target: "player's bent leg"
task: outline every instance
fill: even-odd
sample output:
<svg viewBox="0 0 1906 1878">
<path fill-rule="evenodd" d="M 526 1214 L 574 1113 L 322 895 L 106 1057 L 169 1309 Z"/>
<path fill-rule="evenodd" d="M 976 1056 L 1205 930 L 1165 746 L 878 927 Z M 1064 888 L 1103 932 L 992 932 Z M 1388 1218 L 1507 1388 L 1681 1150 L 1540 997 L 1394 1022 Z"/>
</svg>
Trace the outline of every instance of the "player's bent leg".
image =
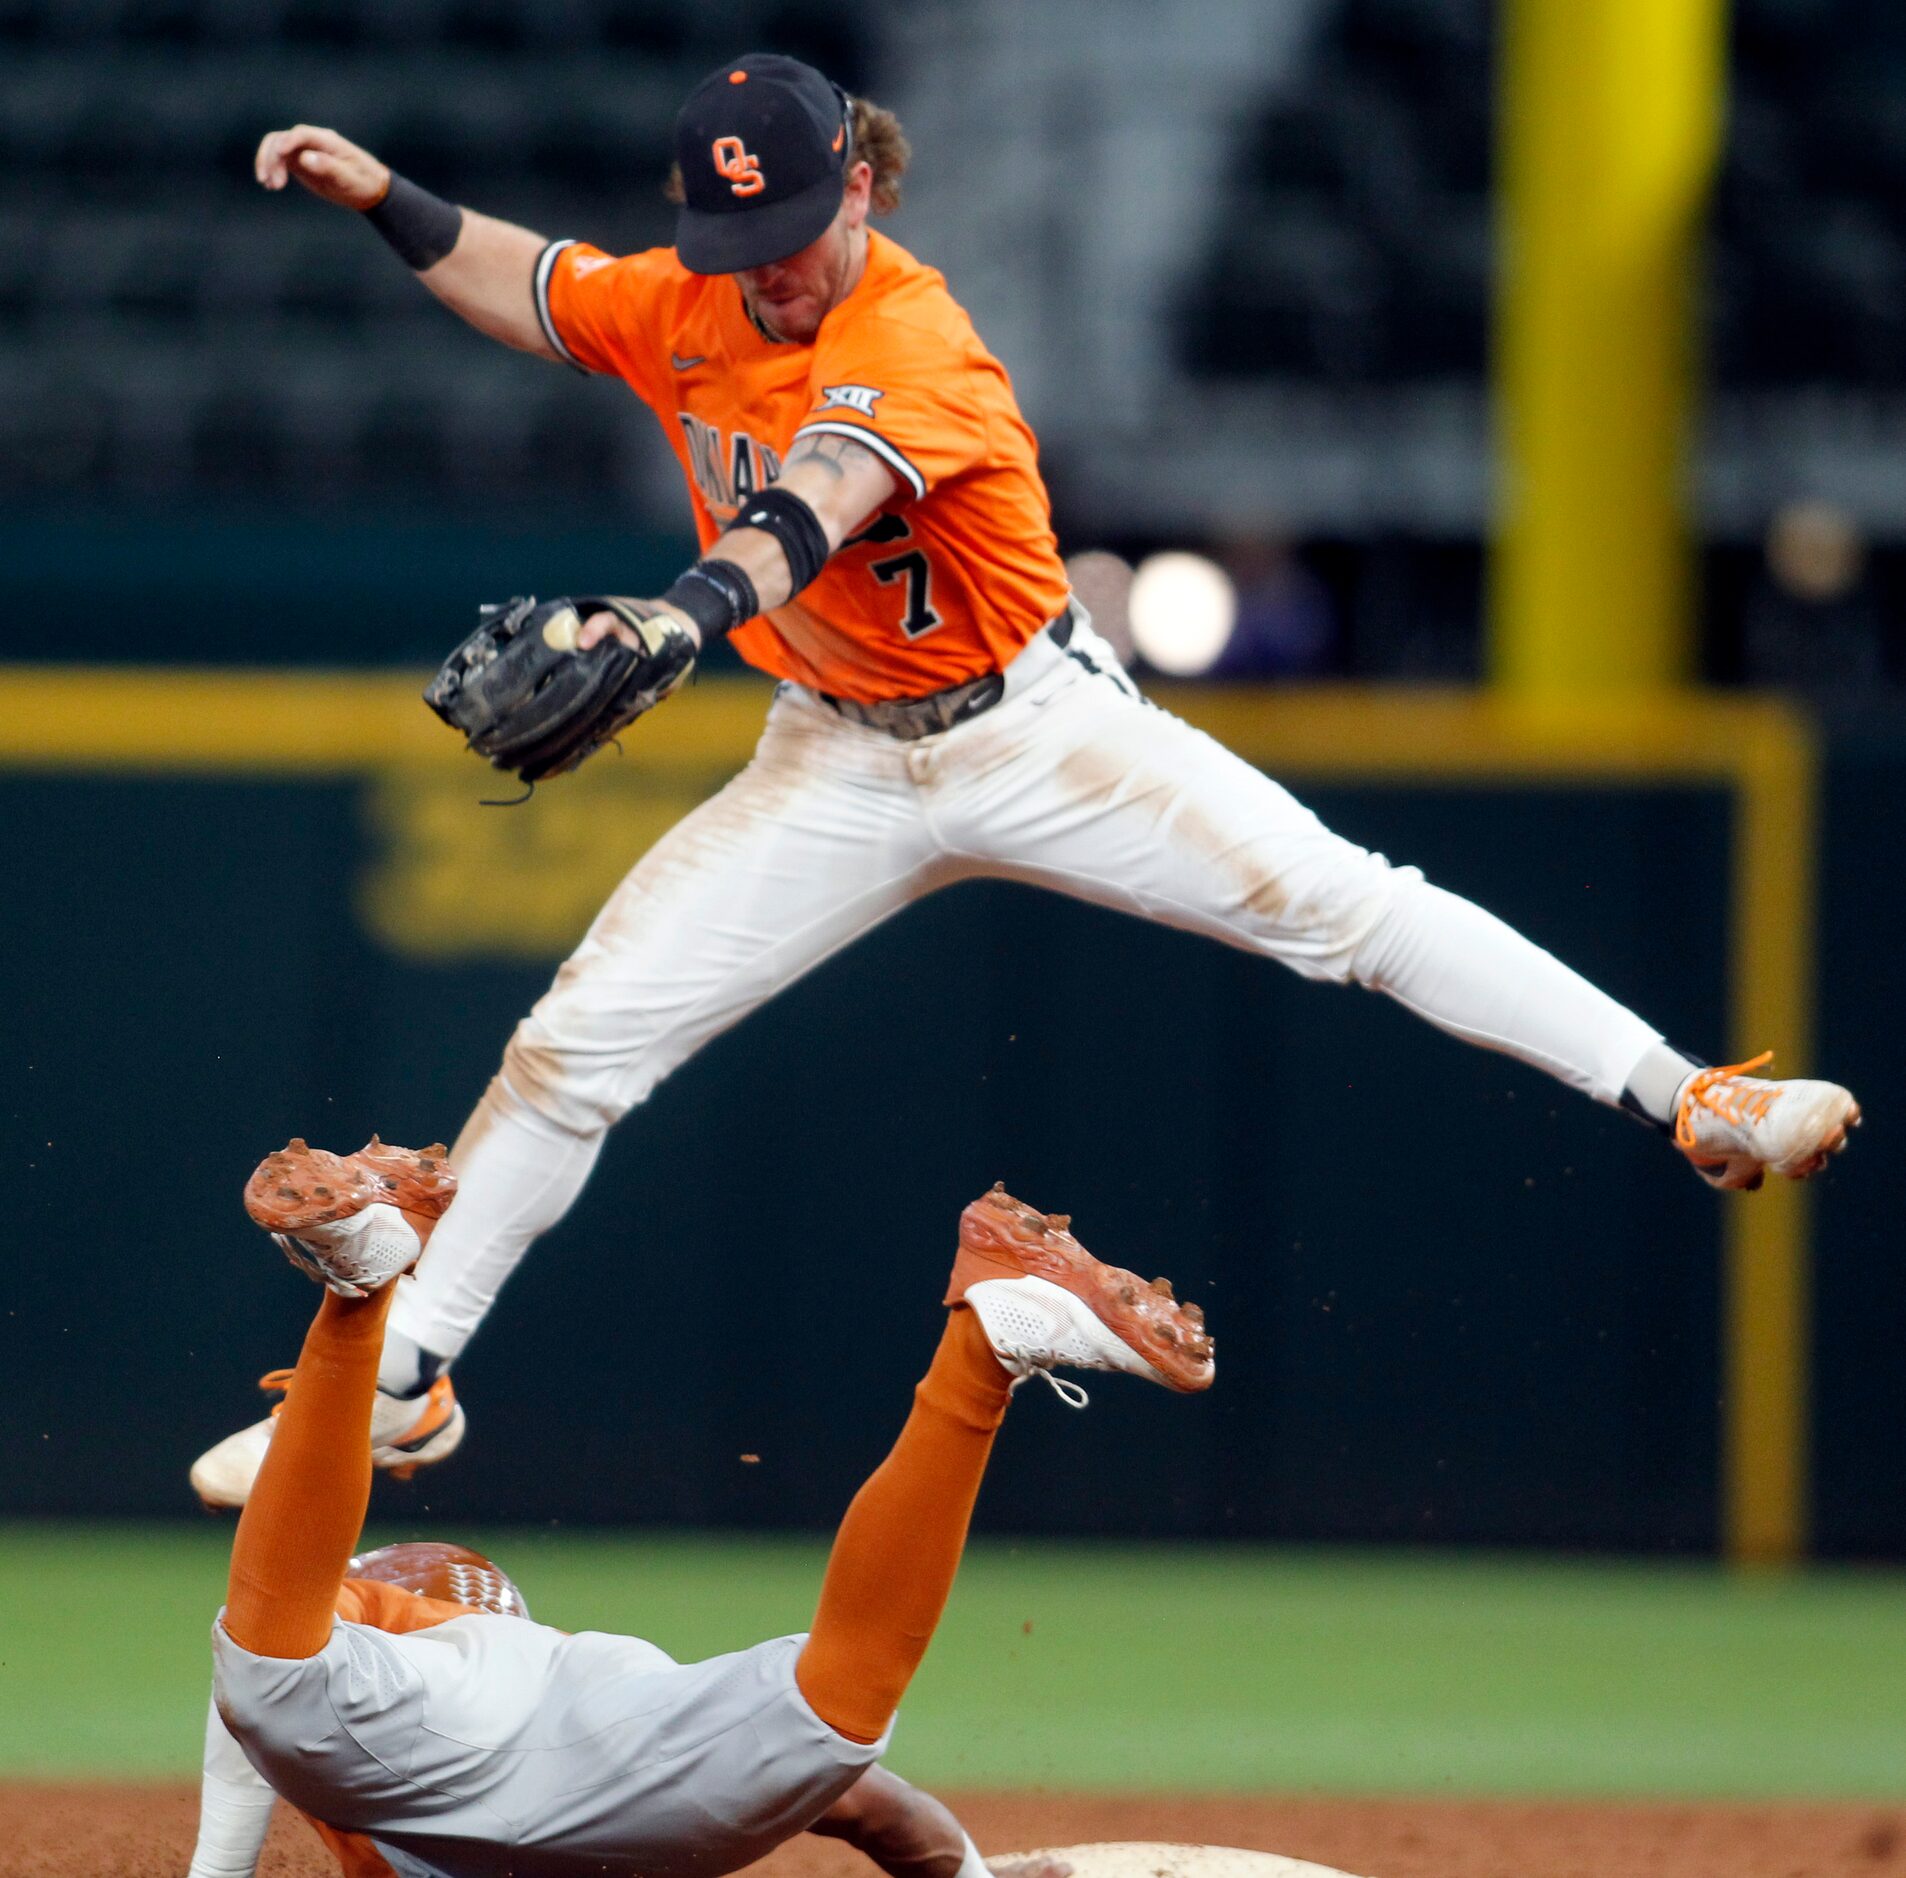
<svg viewBox="0 0 1906 1878">
<path fill-rule="evenodd" d="M 973 1507 L 999 1425 L 1017 1382 L 1062 1366 L 1134 1373 L 1187 1393 L 1210 1386 L 1215 1351 L 1196 1306 L 1175 1302 L 1168 1286 L 1098 1262 L 1071 1236 L 1066 1218 L 1041 1214 L 997 1190 L 965 1209 L 947 1302 L 954 1309 L 895 1447 L 848 1507 L 832 1549 L 813 1630 L 796 1666 L 797 1683 L 816 1715 L 848 1739 L 869 1744 L 881 1738 L 928 1646 L 957 1572 Z"/>
<path fill-rule="evenodd" d="M 532 1241 L 559 1220 L 585 1184 L 607 1130 L 704 1044 L 933 885 L 949 871 L 937 854 L 907 777 L 903 746 L 830 717 L 817 706 L 778 701 L 751 766 L 664 836 L 633 868 L 507 1046 L 501 1073 L 455 1147 L 464 1200 L 452 1209 L 395 1316 L 398 1331 L 441 1359 L 458 1355 Z"/>
<path fill-rule="evenodd" d="M 562 1219 L 584 1187 L 607 1137 L 604 1128 L 578 1134 L 548 1119 L 514 1093 L 506 1071 L 493 1080 L 451 1150 L 459 1178 L 459 1202 L 447 1213 L 415 1275 L 399 1285 L 380 1375 L 380 1386 L 394 1395 L 422 1384 L 457 1358 L 530 1244 Z"/>
<path fill-rule="evenodd" d="M 374 1411 L 375 1465 L 401 1474 L 445 1457 L 462 1438 L 465 1422 L 444 1369 L 462 1350 L 531 1243 L 562 1218 L 587 1181 L 609 1127 L 701 1046 L 832 953 L 962 868 L 938 854 L 907 773 L 905 745 L 834 718 L 820 706 L 785 699 L 775 704 L 753 763 L 668 833 L 634 867 L 509 1044 L 502 1067 L 454 1148 L 464 1198 L 447 1214 L 415 1279 L 399 1288 Z M 208 1505 L 242 1506 L 276 1426 L 269 1417 L 218 1443 L 191 1470 L 194 1488 Z"/>
<path fill-rule="evenodd" d="M 278 1425 L 235 1535 L 223 1625 L 231 1639 L 252 1656 L 303 1659 L 319 1653 L 331 1634 L 337 1597 L 367 1510 L 371 1474 L 368 1429 L 393 1281 L 415 1261 L 456 1186 L 439 1148 L 419 1154 L 384 1147 L 377 1140 L 348 1158 L 310 1151 L 301 1140 L 261 1163 L 245 1189 L 247 1210 L 294 1262 L 328 1287 L 292 1378 Z"/>
</svg>

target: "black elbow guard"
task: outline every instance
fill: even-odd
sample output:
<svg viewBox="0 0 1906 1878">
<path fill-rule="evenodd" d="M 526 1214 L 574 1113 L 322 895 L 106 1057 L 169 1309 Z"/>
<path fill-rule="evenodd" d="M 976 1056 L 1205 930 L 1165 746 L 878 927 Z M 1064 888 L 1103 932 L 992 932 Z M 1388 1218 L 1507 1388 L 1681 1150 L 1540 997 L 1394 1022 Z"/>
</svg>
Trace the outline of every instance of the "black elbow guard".
<svg viewBox="0 0 1906 1878">
<path fill-rule="evenodd" d="M 800 496 L 777 485 L 771 485 L 746 499 L 730 528 L 755 528 L 771 534 L 783 548 L 790 572 L 790 597 L 798 594 L 817 576 L 831 553 L 825 531 L 814 511 Z"/>
</svg>

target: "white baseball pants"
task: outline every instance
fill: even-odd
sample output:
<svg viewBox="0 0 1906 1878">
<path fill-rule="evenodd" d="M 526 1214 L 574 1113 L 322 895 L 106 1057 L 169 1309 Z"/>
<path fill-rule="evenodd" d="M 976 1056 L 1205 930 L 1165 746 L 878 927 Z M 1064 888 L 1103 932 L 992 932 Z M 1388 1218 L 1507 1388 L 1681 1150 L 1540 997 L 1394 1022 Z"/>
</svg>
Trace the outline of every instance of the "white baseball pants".
<svg viewBox="0 0 1906 1878">
<path fill-rule="evenodd" d="M 250 1765 L 274 1791 L 314 1817 L 370 1837 L 396 1878 L 715 1878 L 755 1862 L 807 1828 L 885 1752 L 892 1734 L 867 1744 L 841 1737 L 808 1706 L 794 1675 L 804 1635 L 777 1638 L 734 1653 L 680 1665 L 644 1639 L 604 1632 L 565 1633 L 524 1618 L 476 1613 L 402 1635 L 339 1620 L 323 1651 L 302 1660 L 252 1655 L 219 1624 L 212 1630 L 216 1709 Z"/>
<path fill-rule="evenodd" d="M 750 766 L 642 856 L 510 1042 L 501 1071 L 453 1150 L 461 1191 L 395 1308 L 394 1327 L 440 1357 L 456 1356 L 532 1239 L 560 1218 L 586 1179 L 606 1130 L 699 1047 L 912 899 L 973 876 L 1022 880 L 1212 937 L 1277 960 L 1309 978 L 1377 988 L 1452 1035 L 1517 1057 L 1610 1104 L 1660 1033 L 1490 914 L 1332 833 L 1280 785 L 1193 727 L 1142 700 L 1104 642 L 1081 622 L 1064 653 L 1042 634 L 1010 668 L 1004 701 L 965 725 L 910 743 L 846 721 L 801 687 L 780 686 Z"/>
</svg>

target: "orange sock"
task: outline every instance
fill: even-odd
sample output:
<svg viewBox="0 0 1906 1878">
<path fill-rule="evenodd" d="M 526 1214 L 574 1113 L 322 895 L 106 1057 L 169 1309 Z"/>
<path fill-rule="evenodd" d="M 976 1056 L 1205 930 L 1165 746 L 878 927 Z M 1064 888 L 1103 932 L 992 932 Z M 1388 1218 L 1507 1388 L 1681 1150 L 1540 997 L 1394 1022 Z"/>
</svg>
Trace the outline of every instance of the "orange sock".
<svg viewBox="0 0 1906 1878">
<path fill-rule="evenodd" d="M 322 1651 L 331 1633 L 339 1589 L 361 1531 L 371 1488 L 369 1428 L 385 1327 L 396 1289 L 393 1283 L 363 1299 L 345 1299 L 327 1291 L 304 1345 L 259 1474 L 238 1526 L 231 1560 L 225 1627 L 237 1644 L 257 1655 L 300 1660 Z"/>
<path fill-rule="evenodd" d="M 833 1546 L 812 1631 L 796 1667 L 797 1682 L 812 1709 L 837 1732 L 861 1743 L 877 1740 L 893 1715 L 929 1644 L 956 1575 L 980 1482 L 1010 1397 L 1010 1380 L 970 1308 L 955 1308 L 897 1443 L 850 1504 Z"/>
</svg>

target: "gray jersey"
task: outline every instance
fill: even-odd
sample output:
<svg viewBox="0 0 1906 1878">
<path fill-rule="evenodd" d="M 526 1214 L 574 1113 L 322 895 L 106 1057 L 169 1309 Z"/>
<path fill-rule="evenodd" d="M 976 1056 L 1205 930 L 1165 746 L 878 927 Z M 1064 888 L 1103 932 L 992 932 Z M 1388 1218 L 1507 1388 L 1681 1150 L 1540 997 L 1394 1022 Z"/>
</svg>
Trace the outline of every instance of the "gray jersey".
<svg viewBox="0 0 1906 1878">
<path fill-rule="evenodd" d="M 656 1646 L 632 1637 L 587 1632 L 570 1635 L 525 1619 L 474 1614 L 400 1636 L 339 1619 L 324 1650 L 302 1661 L 253 1656 L 214 1625 L 215 1703 L 248 1759 L 277 1792 L 314 1817 L 372 1838 L 401 1878 L 556 1878 L 565 1874 L 642 1873 L 648 1878 L 714 1878 L 755 1860 L 812 1823 L 885 1749 L 839 1736 L 809 1708 L 793 1676 L 803 1637 L 782 1637 L 734 1654 L 680 1666 Z"/>
</svg>

